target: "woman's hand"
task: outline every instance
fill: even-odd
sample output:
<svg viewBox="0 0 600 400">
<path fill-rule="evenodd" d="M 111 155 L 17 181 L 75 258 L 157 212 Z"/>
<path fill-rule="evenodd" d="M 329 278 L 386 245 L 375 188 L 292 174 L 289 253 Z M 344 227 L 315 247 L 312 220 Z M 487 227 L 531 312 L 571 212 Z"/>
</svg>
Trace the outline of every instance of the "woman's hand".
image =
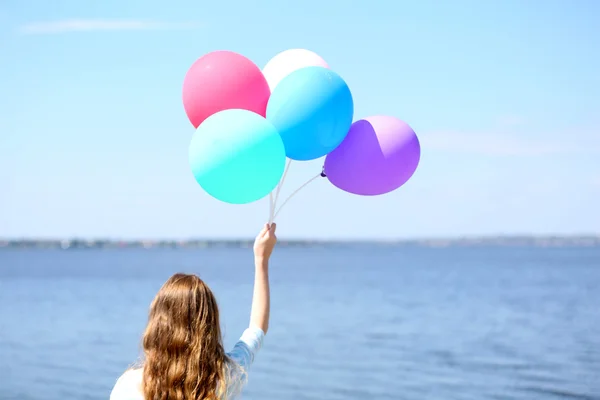
<svg viewBox="0 0 600 400">
<path fill-rule="evenodd" d="M 268 262 L 275 246 L 277 242 L 277 238 L 275 234 L 276 230 L 276 224 L 272 223 L 271 225 L 265 223 L 265 225 L 256 238 L 254 244 L 254 251 L 255 259 L 258 261 Z"/>
</svg>

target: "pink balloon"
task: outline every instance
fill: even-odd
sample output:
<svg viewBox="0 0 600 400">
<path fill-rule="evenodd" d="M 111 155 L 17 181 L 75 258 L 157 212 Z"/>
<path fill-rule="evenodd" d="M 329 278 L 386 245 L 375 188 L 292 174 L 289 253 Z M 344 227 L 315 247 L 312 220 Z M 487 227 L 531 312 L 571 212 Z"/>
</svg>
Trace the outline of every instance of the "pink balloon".
<svg viewBox="0 0 600 400">
<path fill-rule="evenodd" d="M 218 112 L 229 109 L 242 109 L 254 112 L 264 117 L 270 93 L 269 85 L 259 67 L 246 57 L 231 51 L 216 51 L 207 54 L 196 60 L 187 73 L 183 85 L 183 102 L 185 111 L 192 125 L 196 128 L 208 117 Z"/>
</svg>

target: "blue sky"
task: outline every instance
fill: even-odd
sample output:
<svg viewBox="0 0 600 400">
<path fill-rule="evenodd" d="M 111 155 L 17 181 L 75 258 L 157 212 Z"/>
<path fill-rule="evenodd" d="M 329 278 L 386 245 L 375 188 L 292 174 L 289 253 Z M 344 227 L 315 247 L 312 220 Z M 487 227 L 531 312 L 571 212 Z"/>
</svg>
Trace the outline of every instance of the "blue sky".
<svg viewBox="0 0 600 400">
<path fill-rule="evenodd" d="M 588 233 L 600 230 L 600 2 L 591 1 L 388 1 L 352 2 L 336 0 L 201 2 L 197 1 L 115 0 L 88 2 L 76 0 L 32 1 L 4 0 L 0 8 L 0 237 L 96 237 L 131 238 L 246 237 L 254 234 L 268 216 L 268 199 L 242 207 L 221 203 L 209 197 L 193 180 L 187 162 L 187 148 L 193 132 L 181 104 L 181 86 L 185 73 L 195 59 L 208 52 L 223 49 L 241 52 L 262 67 L 276 53 L 293 47 L 316 51 L 348 82 L 355 100 L 355 118 L 378 114 L 394 115 L 408 122 L 418 134 L 423 147 L 421 164 L 409 183 L 389 195 L 365 198 L 341 192 L 323 179 L 315 181 L 289 203 L 278 218 L 280 236 L 290 238 L 394 238 L 533 233 Z M 322 161 L 293 164 L 283 190 L 283 197 L 320 169 Z"/>
</svg>

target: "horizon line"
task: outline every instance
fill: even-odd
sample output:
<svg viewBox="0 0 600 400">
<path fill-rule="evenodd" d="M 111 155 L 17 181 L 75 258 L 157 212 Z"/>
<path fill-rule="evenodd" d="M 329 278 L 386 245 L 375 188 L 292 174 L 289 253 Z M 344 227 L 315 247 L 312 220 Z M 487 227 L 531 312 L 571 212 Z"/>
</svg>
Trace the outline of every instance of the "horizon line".
<svg viewBox="0 0 600 400">
<path fill-rule="evenodd" d="M 450 241 L 469 240 L 506 239 L 600 239 L 600 232 L 596 233 L 560 234 L 493 234 L 471 235 L 439 236 L 392 238 L 315 238 L 301 237 L 279 238 L 279 241 L 292 242 L 401 242 L 424 241 L 438 241 L 443 240 Z M 253 241 L 254 237 L 199 237 L 177 238 L 146 238 L 140 237 L 136 238 L 96 237 L 73 236 L 69 237 L 45 237 L 41 236 L 37 237 L 32 236 L 26 237 L 6 237 L 0 236 L 0 242 L 30 242 L 34 241 L 43 242 L 97 242 L 120 243 L 149 242 L 196 242 L 200 241 L 213 242 L 228 242 Z"/>
</svg>

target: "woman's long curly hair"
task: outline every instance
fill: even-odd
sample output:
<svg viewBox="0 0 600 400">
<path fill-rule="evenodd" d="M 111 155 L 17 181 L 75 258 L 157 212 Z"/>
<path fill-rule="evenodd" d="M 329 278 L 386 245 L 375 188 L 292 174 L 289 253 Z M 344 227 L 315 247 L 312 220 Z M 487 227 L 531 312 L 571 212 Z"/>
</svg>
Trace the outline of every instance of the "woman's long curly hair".
<svg viewBox="0 0 600 400">
<path fill-rule="evenodd" d="M 151 304 L 147 326 L 143 336 L 144 365 L 142 390 L 146 400 L 215 400 L 223 398 L 226 394 L 226 371 L 228 360 L 223 347 L 220 326 L 218 305 L 213 294 L 206 284 L 196 275 L 174 274 L 161 288 Z"/>
</svg>

